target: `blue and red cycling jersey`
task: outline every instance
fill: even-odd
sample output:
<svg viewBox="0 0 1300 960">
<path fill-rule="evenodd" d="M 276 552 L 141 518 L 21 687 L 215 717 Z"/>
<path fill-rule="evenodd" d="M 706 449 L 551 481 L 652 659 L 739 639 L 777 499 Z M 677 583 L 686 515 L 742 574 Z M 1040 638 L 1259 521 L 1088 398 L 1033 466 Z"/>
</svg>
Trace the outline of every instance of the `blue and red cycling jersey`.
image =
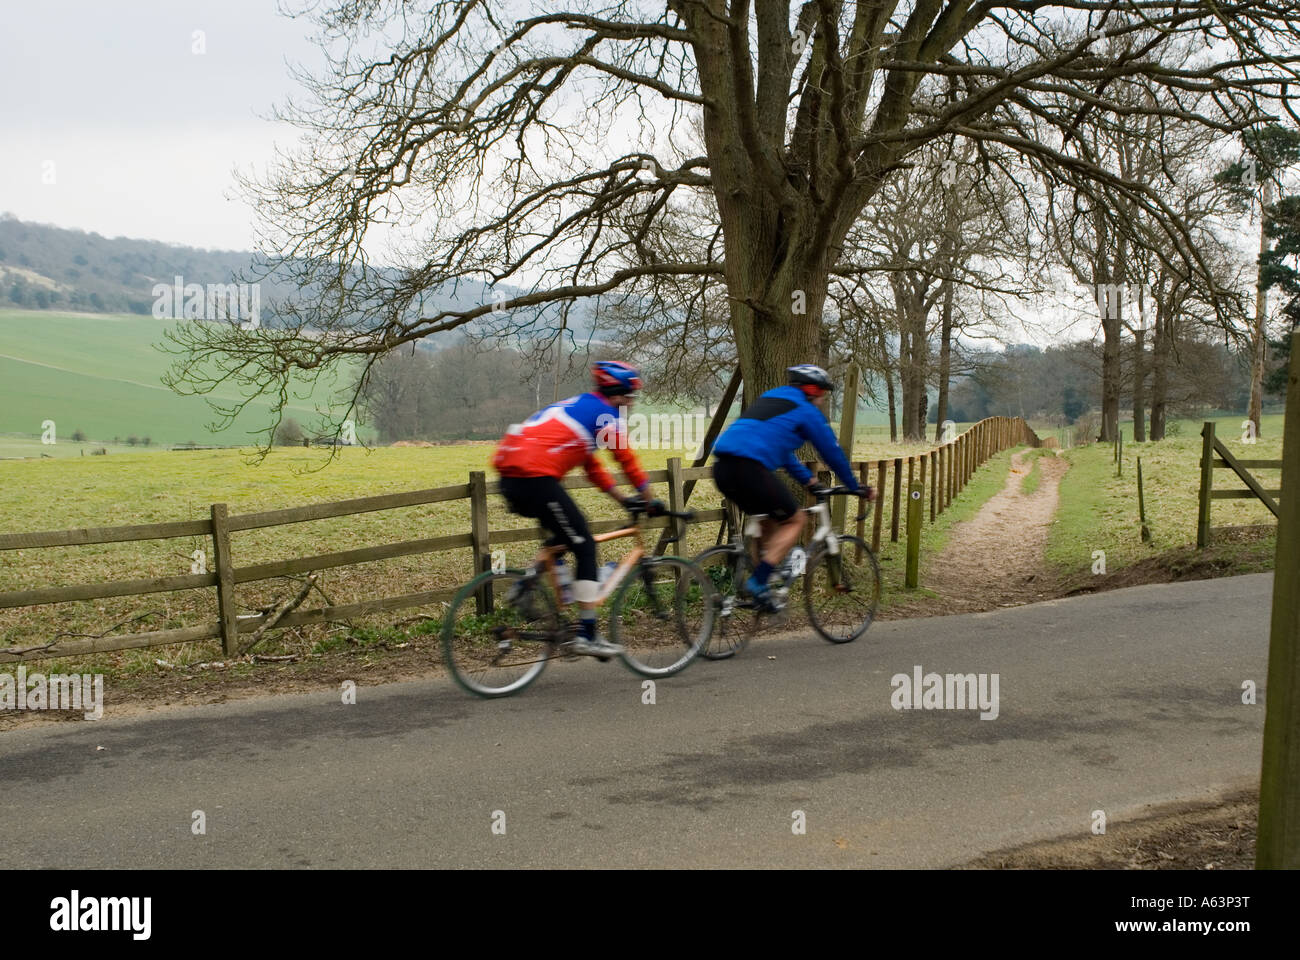
<svg viewBox="0 0 1300 960">
<path fill-rule="evenodd" d="M 801 390 L 793 386 L 783 386 L 767 392 L 742 412 L 740 416 L 720 437 L 714 449 L 714 453 L 750 458 L 772 471 L 782 466 L 800 483 L 807 484 L 813 475 L 793 454 L 806 442 L 811 443 L 825 462 L 850 490 L 858 491 L 859 483 L 826 418 Z"/>
<path fill-rule="evenodd" d="M 648 478 L 628 443 L 625 422 L 619 416 L 619 410 L 598 393 L 589 392 L 562 400 L 540 410 L 521 424 L 512 425 L 500 442 L 493 457 L 492 465 L 502 477 L 529 477 L 548 476 L 560 479 L 581 464 L 592 483 L 608 494 L 615 486 L 615 481 L 596 457 L 597 448 L 609 449 L 622 468 L 627 480 L 643 493 L 648 485 Z"/>
</svg>

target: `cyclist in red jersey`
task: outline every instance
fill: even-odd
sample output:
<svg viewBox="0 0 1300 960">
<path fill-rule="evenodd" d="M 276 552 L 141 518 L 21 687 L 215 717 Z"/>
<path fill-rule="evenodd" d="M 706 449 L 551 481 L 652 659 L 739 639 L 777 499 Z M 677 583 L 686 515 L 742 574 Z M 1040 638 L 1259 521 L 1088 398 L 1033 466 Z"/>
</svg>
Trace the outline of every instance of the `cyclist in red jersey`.
<svg viewBox="0 0 1300 960">
<path fill-rule="evenodd" d="M 597 566 L 596 547 L 585 517 L 559 482 L 569 471 L 581 464 L 592 483 L 628 508 L 649 499 L 648 478 L 628 443 L 619 408 L 630 407 L 642 385 L 637 369 L 618 361 L 601 361 L 592 366 L 595 390 L 546 406 L 521 424 L 513 425 L 501 440 L 491 463 L 501 476 L 501 492 L 513 513 L 538 520 L 552 536 L 543 545 L 543 549 L 563 544 L 575 553 L 576 571 L 573 594 L 580 607 L 579 634 L 572 652 L 605 657 L 621 652 L 621 648 L 596 635 Z M 599 448 L 609 449 L 638 493 L 637 497 L 624 497 L 617 492 L 614 480 L 595 455 Z M 645 505 L 652 516 L 664 508 L 661 502 L 654 500 Z M 530 577 L 520 581 L 522 591 L 528 591 L 535 581 Z M 533 572 L 543 559 L 540 552 L 534 563 Z M 511 595 L 506 602 L 517 602 L 521 597 Z"/>
</svg>

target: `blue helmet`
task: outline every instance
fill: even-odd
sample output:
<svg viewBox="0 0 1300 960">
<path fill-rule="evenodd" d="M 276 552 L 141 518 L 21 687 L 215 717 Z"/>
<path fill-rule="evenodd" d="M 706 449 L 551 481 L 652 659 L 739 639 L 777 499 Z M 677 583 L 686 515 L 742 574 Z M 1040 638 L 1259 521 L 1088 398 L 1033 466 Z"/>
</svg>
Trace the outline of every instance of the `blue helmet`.
<svg viewBox="0 0 1300 960">
<path fill-rule="evenodd" d="M 604 396 L 615 396 L 631 394 L 641 389 L 642 383 L 638 371 L 630 365 L 619 361 L 597 361 L 591 368 L 597 390 Z"/>
</svg>

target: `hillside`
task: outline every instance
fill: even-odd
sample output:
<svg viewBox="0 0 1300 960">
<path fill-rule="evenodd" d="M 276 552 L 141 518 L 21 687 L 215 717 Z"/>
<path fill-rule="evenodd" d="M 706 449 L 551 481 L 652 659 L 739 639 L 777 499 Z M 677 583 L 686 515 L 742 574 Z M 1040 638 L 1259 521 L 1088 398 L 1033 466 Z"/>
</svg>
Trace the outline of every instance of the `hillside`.
<svg viewBox="0 0 1300 960">
<path fill-rule="evenodd" d="M 213 251 L 125 237 L 107 238 L 96 233 L 22 221 L 7 213 L 0 215 L 0 308 L 153 315 L 155 284 L 172 285 L 179 276 L 185 284 L 224 284 L 257 278 L 263 314 L 270 315 L 273 303 L 302 295 L 283 268 L 267 272 L 263 262 L 252 251 Z M 477 281 L 464 280 L 430 289 L 423 293 L 423 308 L 427 311 L 451 307 L 466 309 L 490 302 L 498 291 L 509 299 L 523 292 L 521 288 L 503 284 L 492 289 Z M 573 307 L 567 326 L 579 343 L 594 334 L 596 326 L 592 309 L 585 303 Z M 559 325 L 558 310 L 514 312 L 512 326 L 540 316 L 539 325 L 544 328 Z M 420 344 L 431 349 L 442 347 L 442 340 Z M 265 316 L 264 323 L 275 326 L 274 316 Z"/>
<path fill-rule="evenodd" d="M 252 434 L 270 424 L 270 405 L 265 402 L 250 403 L 228 430 L 218 434 L 206 429 L 215 416 L 203 398 L 179 396 L 159 382 L 172 357 L 153 348 L 170 322 L 146 316 L 77 314 L 0 309 L 0 434 L 18 434 L 28 438 L 39 436 L 44 420 L 55 420 L 58 439 L 65 444 L 79 430 L 90 439 L 112 444 L 114 438 L 149 437 L 154 445 L 193 441 L 227 445 L 250 444 L 260 439 Z M 285 412 L 305 426 L 316 420 L 315 405 L 328 403 L 330 389 L 301 386 Z M 240 398 L 232 388 L 225 388 L 212 397 L 221 403 L 232 403 Z"/>
</svg>

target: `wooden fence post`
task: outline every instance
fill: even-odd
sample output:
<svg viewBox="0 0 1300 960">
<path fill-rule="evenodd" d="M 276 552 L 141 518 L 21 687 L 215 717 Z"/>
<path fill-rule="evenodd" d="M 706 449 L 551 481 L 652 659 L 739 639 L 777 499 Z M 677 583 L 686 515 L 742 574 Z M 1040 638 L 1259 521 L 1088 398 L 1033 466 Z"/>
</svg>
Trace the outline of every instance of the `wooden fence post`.
<svg viewBox="0 0 1300 960">
<path fill-rule="evenodd" d="M 886 469 L 884 460 L 877 462 L 876 501 L 873 522 L 872 550 L 876 553 L 880 552 L 883 512 L 883 505 L 885 497 Z"/>
<path fill-rule="evenodd" d="M 859 501 L 857 515 L 862 519 L 857 519 L 855 534 L 860 541 L 864 541 L 865 535 L 865 511 L 869 508 L 867 501 Z M 868 463 L 864 462 L 859 466 L 859 483 L 865 488 L 870 482 Z M 862 558 L 862 550 L 860 546 L 856 550 L 855 560 L 860 562 Z"/>
<path fill-rule="evenodd" d="M 224 503 L 211 504 L 213 556 L 217 578 L 218 615 L 223 655 L 234 655 L 238 649 L 238 625 L 234 594 L 235 586 L 228 528 L 228 506 Z"/>
<path fill-rule="evenodd" d="M 900 522 L 902 464 L 902 458 L 894 458 L 893 498 L 892 499 L 893 509 L 891 521 L 891 542 L 897 542 L 899 538 Z"/>
<path fill-rule="evenodd" d="M 1140 537 L 1142 542 L 1150 542 L 1151 538 L 1151 533 L 1146 521 L 1141 456 L 1137 457 L 1137 478 L 1140 520 Z"/>
<path fill-rule="evenodd" d="M 679 512 L 683 510 L 683 495 L 682 464 L 679 456 L 667 460 L 669 496 L 669 508 L 674 512 Z M 673 531 L 674 536 L 680 537 L 684 536 L 684 522 L 678 519 L 671 517 L 667 528 Z M 682 556 L 682 550 L 680 542 L 675 544 L 674 555 Z M 662 536 L 656 553 L 662 553 L 664 545 Z"/>
<path fill-rule="evenodd" d="M 931 450 L 929 454 L 931 480 L 929 489 L 930 493 L 929 502 L 930 523 L 934 523 L 936 518 L 936 495 L 937 485 L 936 481 L 938 476 L 937 469 L 937 450 Z"/>
<path fill-rule="evenodd" d="M 1203 448 L 1201 463 L 1201 471 L 1197 535 L 1197 547 L 1203 549 L 1209 545 L 1210 529 L 1211 492 L 1213 480 L 1213 465 L 1215 438 L 1215 425 L 1213 421 L 1205 421 L 1202 428 Z"/>
<path fill-rule="evenodd" d="M 856 411 L 859 382 L 859 372 L 857 363 L 851 363 L 846 374 L 842 398 L 842 409 L 839 434 L 839 444 L 852 464 L 852 452 L 856 422 Z M 836 531 L 844 531 L 847 503 L 845 497 L 837 497 L 832 505 L 832 524 Z"/>
<path fill-rule="evenodd" d="M 945 509 L 951 505 L 953 498 L 954 450 L 954 443 L 950 442 L 944 446 L 945 465 L 944 470 L 944 497 Z"/>
<path fill-rule="evenodd" d="M 919 579 L 919 555 L 921 528 L 923 520 L 923 507 L 924 483 L 914 482 L 909 484 L 905 586 L 909 588 L 917 588 Z"/>
<path fill-rule="evenodd" d="M 1300 753 L 1300 737 L 1295 736 L 1300 724 L 1300 592 L 1300 368 L 1294 360 L 1300 347 L 1300 334 L 1291 335 L 1292 360 L 1287 377 L 1287 400 L 1283 430 L 1282 471 L 1275 560 L 1260 791 L 1256 860 L 1257 869 L 1300 869 Z"/>
<path fill-rule="evenodd" d="M 491 568 L 486 490 L 486 477 L 484 471 L 471 471 L 469 475 L 469 488 L 471 512 L 471 529 L 473 560 L 473 571 L 475 576 Z M 476 596 L 476 612 L 481 615 L 493 612 L 494 598 L 489 585 Z"/>
</svg>

